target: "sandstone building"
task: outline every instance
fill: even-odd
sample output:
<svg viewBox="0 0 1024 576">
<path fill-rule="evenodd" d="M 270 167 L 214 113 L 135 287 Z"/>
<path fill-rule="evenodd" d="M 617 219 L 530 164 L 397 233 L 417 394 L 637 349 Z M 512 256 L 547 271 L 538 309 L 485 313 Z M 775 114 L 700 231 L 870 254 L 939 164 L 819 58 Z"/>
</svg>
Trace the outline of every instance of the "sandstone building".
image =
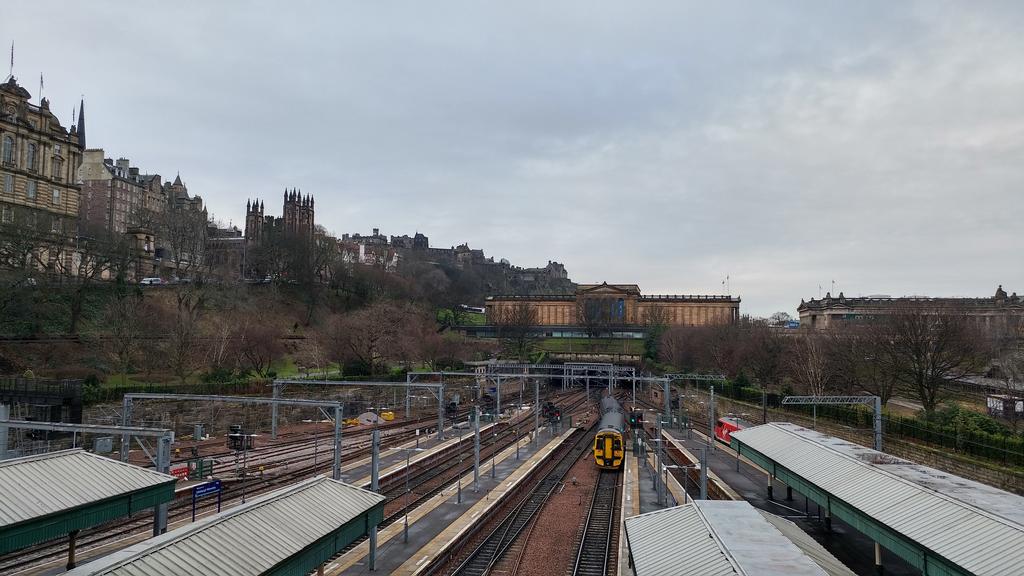
<svg viewBox="0 0 1024 576">
<path fill-rule="evenodd" d="M 65 239 L 76 235 L 80 189 L 76 182 L 76 172 L 85 143 L 84 114 L 79 115 L 80 132 L 74 125 L 66 130 L 51 111 L 49 101 L 43 97 L 38 106 L 29 103 L 31 96 L 12 76 L 0 86 L 0 224 L 14 224 Z"/>
<path fill-rule="evenodd" d="M 636 284 L 602 284 L 580 284 L 574 293 L 537 296 L 491 296 L 486 299 L 487 324 L 496 325 L 507 309 L 524 302 L 537 310 L 538 326 L 564 326 L 569 327 L 596 324 L 610 328 L 643 326 L 650 318 L 658 318 L 669 325 L 698 326 L 729 324 L 739 321 L 739 298 L 725 295 L 642 295 Z"/>
<path fill-rule="evenodd" d="M 841 328 L 849 323 L 874 319 L 903 310 L 923 310 L 936 313 L 966 314 L 983 330 L 1005 334 L 1016 333 L 1024 327 L 1024 299 L 1015 293 L 1008 296 L 1000 284 L 993 297 L 981 298 L 949 298 L 869 296 L 848 298 L 842 292 L 836 298 L 827 293 L 824 298 L 801 302 L 798 308 L 801 327 L 819 330 Z"/>
</svg>

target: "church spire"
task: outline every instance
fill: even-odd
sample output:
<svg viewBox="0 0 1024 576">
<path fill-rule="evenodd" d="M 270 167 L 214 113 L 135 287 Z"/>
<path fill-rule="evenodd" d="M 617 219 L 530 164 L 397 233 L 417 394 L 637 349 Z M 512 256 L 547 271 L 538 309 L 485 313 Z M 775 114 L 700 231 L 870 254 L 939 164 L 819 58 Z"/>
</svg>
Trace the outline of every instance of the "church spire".
<svg viewBox="0 0 1024 576">
<path fill-rule="evenodd" d="M 77 128 L 77 134 L 79 147 L 84 150 L 86 147 L 86 142 L 84 102 L 84 96 L 80 102 L 78 111 Z"/>
</svg>

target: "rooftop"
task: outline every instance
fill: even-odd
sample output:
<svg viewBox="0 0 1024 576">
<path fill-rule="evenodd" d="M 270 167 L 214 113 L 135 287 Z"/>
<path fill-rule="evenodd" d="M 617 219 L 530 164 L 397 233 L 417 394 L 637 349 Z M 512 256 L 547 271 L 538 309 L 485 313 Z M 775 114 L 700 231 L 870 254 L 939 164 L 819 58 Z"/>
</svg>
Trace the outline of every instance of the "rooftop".
<svg viewBox="0 0 1024 576">
<path fill-rule="evenodd" d="M 287 569 L 293 573 L 309 573 L 365 532 L 368 521 L 361 517 L 376 510 L 378 523 L 382 515 L 384 496 L 339 481 L 318 477 L 284 488 L 243 505 L 148 540 L 82 566 L 66 574 L 73 575 L 204 574 L 257 575 Z"/>
<path fill-rule="evenodd" d="M 841 517 L 844 509 L 863 522 L 864 529 L 884 532 L 919 550 L 930 559 L 930 563 L 941 562 L 952 567 L 953 573 L 988 575 L 1019 574 L 1024 562 L 1024 497 L 905 460 L 789 423 L 771 423 L 733 433 L 734 445 L 754 460 L 763 456 L 793 477 L 791 481 L 804 481 L 845 506 L 836 513 Z"/>
<path fill-rule="evenodd" d="M 626 519 L 625 527 L 636 576 L 680 575 L 682 567 L 686 567 L 685 573 L 706 576 L 826 576 L 830 574 L 852 574 L 825 552 L 832 570 L 826 571 L 747 502 L 701 500 L 687 505 L 664 509 Z"/>
<path fill-rule="evenodd" d="M 69 531 L 128 514 L 173 498 L 175 477 L 76 449 L 0 461 L 0 554 L 65 534 Z M 127 503 L 117 508 L 91 512 L 88 518 L 61 516 L 74 513 L 92 505 L 109 503 L 119 497 L 127 497 Z"/>
</svg>

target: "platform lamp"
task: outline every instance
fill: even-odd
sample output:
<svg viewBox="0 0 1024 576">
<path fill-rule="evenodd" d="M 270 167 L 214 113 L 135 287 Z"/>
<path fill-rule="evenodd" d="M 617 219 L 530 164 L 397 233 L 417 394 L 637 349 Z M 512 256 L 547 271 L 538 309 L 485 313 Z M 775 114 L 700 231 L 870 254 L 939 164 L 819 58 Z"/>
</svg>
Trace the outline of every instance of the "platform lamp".
<svg viewBox="0 0 1024 576">
<path fill-rule="evenodd" d="M 681 469 L 685 470 L 690 469 L 700 469 L 700 464 L 691 464 L 689 465 L 663 465 L 663 468 L 665 476 L 664 481 L 667 488 L 668 469 Z M 687 492 L 688 482 L 688 474 L 684 474 L 683 494 L 684 500 L 681 504 L 686 504 L 689 497 Z"/>
<path fill-rule="evenodd" d="M 411 453 L 426 451 L 422 448 L 399 448 L 399 450 L 405 451 L 407 463 L 406 463 L 405 486 L 405 496 L 403 538 L 403 543 L 408 543 L 408 508 L 409 504 L 408 499 L 410 491 L 409 484 L 410 461 Z"/>
</svg>

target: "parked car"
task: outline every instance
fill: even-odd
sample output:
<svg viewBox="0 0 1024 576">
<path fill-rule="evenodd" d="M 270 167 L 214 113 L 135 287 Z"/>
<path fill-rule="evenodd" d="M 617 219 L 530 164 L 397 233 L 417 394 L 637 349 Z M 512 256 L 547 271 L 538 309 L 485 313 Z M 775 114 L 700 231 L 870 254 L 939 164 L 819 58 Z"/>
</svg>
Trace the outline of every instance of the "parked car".
<svg viewBox="0 0 1024 576">
<path fill-rule="evenodd" d="M 163 280 L 158 277 L 147 277 L 149 278 L 144 278 L 138 283 L 141 285 L 159 285 L 164 284 Z"/>
</svg>

